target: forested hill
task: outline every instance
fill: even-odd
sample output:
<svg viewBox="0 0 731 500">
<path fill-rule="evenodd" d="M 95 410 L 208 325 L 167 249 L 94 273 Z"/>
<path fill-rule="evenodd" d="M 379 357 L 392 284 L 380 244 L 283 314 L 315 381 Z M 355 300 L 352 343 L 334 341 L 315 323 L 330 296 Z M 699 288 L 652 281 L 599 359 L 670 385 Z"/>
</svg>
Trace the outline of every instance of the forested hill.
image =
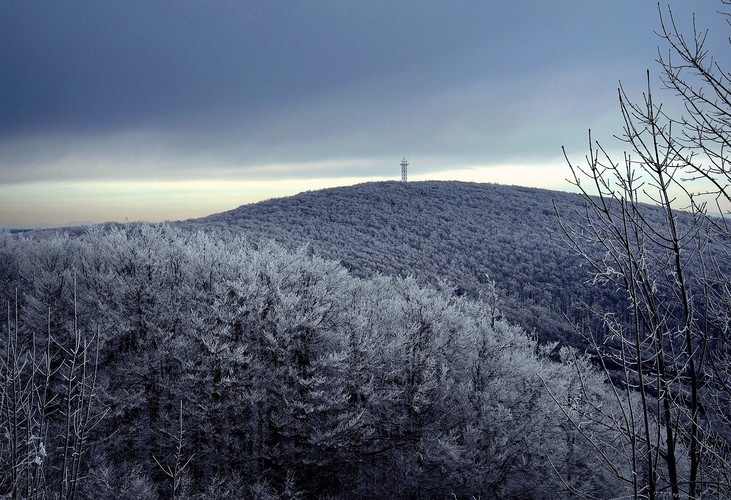
<svg viewBox="0 0 731 500">
<path fill-rule="evenodd" d="M 581 312 L 576 296 L 586 294 L 584 270 L 564 244 L 552 208 L 553 199 L 567 217 L 582 207 L 577 196 L 538 190 L 473 184 L 431 183 L 381 183 L 315 192 L 257 204 L 181 225 L 206 231 L 190 231 L 167 224 L 112 224 L 75 231 L 0 234 L 0 299 L 7 309 L 0 331 L 0 497 L 27 498 L 448 498 L 514 498 L 638 496 L 634 479 L 646 456 L 632 429 L 643 420 L 640 394 L 608 385 L 606 374 L 592 368 L 590 357 L 572 349 L 544 346 L 495 314 L 486 273 L 503 289 L 505 317 L 537 331 L 539 340 L 563 338 L 570 330 L 561 313 Z M 709 470 L 709 496 L 729 498 L 717 477 L 725 477 L 727 436 L 716 434 L 711 420 L 707 431 L 724 455 Z M 728 397 L 707 383 L 696 392 L 704 407 L 721 406 L 717 415 L 727 420 Z M 669 435 L 663 422 L 654 411 L 644 413 L 647 436 Z M 379 273 L 410 274 L 441 289 L 420 286 L 414 278 L 353 276 Z M 659 408 L 653 379 L 643 387 L 650 408 Z M 672 394 L 687 394 L 684 374 L 677 368 Z M 670 306 L 664 332 L 679 332 Z M 684 337 L 668 335 L 667 350 L 673 353 Z M 647 207 L 642 220 L 654 223 L 658 212 Z M 605 311 L 626 311 L 626 304 L 605 304 Z M 625 363 L 624 383 L 637 385 Z M 291 251 L 269 240 L 273 237 L 299 249 Z M 343 261 L 353 275 L 332 261 L 311 253 Z M 626 353 L 623 342 L 609 362 Z M 673 298 L 659 286 L 657 298 Z M 685 434 L 675 441 L 682 453 Z"/>
<path fill-rule="evenodd" d="M 239 228 L 255 238 L 272 238 L 294 248 L 307 243 L 315 254 L 340 261 L 354 274 L 367 277 L 379 273 L 394 275 L 412 275 L 425 283 L 434 284 L 444 281 L 461 293 L 477 296 L 487 291 L 486 276 L 495 281 L 500 292 L 503 312 L 507 318 L 538 334 L 540 340 L 577 340 L 563 314 L 580 320 L 578 297 L 587 298 L 589 293 L 583 285 L 587 277 L 576 256 L 567 246 L 553 208 L 554 200 L 564 216 L 570 217 L 582 207 L 581 199 L 574 194 L 530 188 L 476 183 L 427 181 L 423 182 L 380 182 L 316 191 L 239 207 L 233 210 L 186 222 L 190 226 Z M 613 300 L 609 295 L 592 290 L 593 300 Z"/>
</svg>

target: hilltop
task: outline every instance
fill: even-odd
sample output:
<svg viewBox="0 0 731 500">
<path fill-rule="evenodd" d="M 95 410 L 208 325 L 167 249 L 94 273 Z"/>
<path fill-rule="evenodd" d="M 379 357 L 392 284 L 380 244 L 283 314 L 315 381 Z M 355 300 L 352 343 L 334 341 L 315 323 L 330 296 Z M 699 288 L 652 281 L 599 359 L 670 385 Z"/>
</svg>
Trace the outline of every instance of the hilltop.
<svg viewBox="0 0 731 500">
<path fill-rule="evenodd" d="M 255 239 L 273 239 L 291 247 L 308 245 L 312 252 L 340 262 L 355 275 L 365 277 L 381 274 L 403 276 L 412 275 L 425 284 L 455 287 L 455 293 L 476 296 L 486 292 L 488 277 L 496 283 L 506 318 L 537 334 L 540 340 L 561 340 L 576 345 L 581 344 L 565 316 L 577 321 L 583 320 L 579 301 L 616 300 L 610 293 L 586 289 L 583 284 L 589 277 L 580 266 L 580 260 L 566 245 L 554 208 L 554 202 L 564 217 L 574 217 L 583 205 L 577 194 L 523 187 L 449 181 L 379 182 L 302 193 L 294 196 L 245 205 L 229 211 L 185 222 L 184 226 L 242 230 Z"/>
</svg>

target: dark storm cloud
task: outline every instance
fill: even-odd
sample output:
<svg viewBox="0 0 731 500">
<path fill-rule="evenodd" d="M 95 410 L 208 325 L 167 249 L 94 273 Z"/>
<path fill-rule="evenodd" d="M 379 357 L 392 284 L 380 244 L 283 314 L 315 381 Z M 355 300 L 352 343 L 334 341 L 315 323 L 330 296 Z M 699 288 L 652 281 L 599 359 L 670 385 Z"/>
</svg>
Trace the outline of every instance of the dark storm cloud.
<svg viewBox="0 0 731 500">
<path fill-rule="evenodd" d="M 485 11 L 478 8 L 474 18 L 465 17 L 466 12 L 446 12 L 418 2 L 395 8 L 392 2 L 197 2 L 74 2 L 21 2 L 4 5 L 1 20 L 3 102 L 7 104 L 0 119 L 2 130 L 42 127 L 94 129 L 99 126 L 124 127 L 131 123 L 175 120 L 190 116 L 235 112 L 250 112 L 250 119 L 305 98 L 405 68 L 418 67 L 457 53 L 482 27 L 476 26 Z"/>
<path fill-rule="evenodd" d="M 587 60 L 582 41 L 569 39 L 578 22 L 600 22 L 602 7 L 582 7 L 583 2 L 562 2 L 562 9 L 536 2 L 522 10 L 510 2 L 248 2 L 148 1 L 140 2 L 15 2 L 4 5 L 0 25 L 3 103 L 0 125 L 5 132 L 19 128 L 71 128 L 124 127 L 137 123 L 183 120 L 191 116 L 240 120 L 238 113 L 249 113 L 249 121 L 302 100 L 388 75 L 401 74 L 404 79 L 394 83 L 393 93 L 406 94 L 410 89 L 456 82 L 476 74 L 527 73 L 568 60 L 572 65 Z"/>
</svg>

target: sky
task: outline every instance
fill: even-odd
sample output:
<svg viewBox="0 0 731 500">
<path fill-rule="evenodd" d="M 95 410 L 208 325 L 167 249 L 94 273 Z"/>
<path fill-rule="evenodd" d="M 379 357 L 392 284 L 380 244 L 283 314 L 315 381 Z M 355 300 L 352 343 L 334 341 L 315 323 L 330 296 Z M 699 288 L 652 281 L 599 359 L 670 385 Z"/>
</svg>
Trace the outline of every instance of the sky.
<svg viewBox="0 0 731 500">
<path fill-rule="evenodd" d="M 622 129 L 616 91 L 620 80 L 631 94 L 641 97 L 647 68 L 657 75 L 658 7 L 656 0 L 451 0 L 447 1 L 347 0 L 128 0 L 120 3 L 91 0 L 4 0 L 0 12 L 0 228 L 36 227 L 114 220 L 177 220 L 211 214 L 252 202 L 327 187 L 400 178 L 400 159 L 409 159 L 409 180 L 448 179 L 521 185 L 567 190 L 569 171 L 561 147 L 579 162 L 586 154 L 587 132 L 609 144 Z M 712 35 L 726 35 L 715 11 L 721 3 L 670 1 L 680 26 L 688 26 L 695 8 L 699 26 L 710 26 Z"/>
</svg>

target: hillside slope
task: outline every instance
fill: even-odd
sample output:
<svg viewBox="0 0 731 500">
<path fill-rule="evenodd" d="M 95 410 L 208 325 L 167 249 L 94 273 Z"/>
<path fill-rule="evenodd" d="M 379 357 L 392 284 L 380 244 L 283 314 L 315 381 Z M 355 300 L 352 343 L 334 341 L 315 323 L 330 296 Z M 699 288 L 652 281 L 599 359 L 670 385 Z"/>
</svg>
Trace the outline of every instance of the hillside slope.
<svg viewBox="0 0 731 500">
<path fill-rule="evenodd" d="M 584 288 L 583 283 L 588 277 L 579 265 L 579 258 L 565 245 L 553 206 L 554 201 L 567 217 L 582 207 L 580 198 L 573 194 L 529 188 L 488 184 L 428 181 L 410 183 L 382 182 L 316 191 L 239 207 L 233 210 L 186 222 L 186 226 L 243 230 L 255 238 L 274 239 L 292 247 L 308 244 L 313 252 L 330 259 L 339 260 L 353 273 L 360 276 L 371 276 L 378 273 L 393 275 L 411 275 L 428 284 L 445 283 L 456 288 L 456 292 L 477 296 L 487 291 L 486 275 L 496 282 L 501 295 L 502 309 L 507 318 L 538 334 L 540 340 L 563 340 L 575 345 L 579 342 L 564 315 L 579 321 L 582 314 L 578 301 L 615 301 L 611 294 Z"/>
</svg>

